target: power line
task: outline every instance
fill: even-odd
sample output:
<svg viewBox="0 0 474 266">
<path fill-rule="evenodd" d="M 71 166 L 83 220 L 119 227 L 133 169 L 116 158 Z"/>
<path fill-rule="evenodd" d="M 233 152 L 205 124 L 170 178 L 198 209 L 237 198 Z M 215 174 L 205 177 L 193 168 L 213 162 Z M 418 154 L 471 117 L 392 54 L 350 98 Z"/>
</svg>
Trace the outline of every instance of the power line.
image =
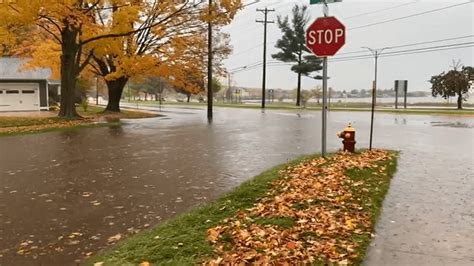
<svg viewBox="0 0 474 266">
<path fill-rule="evenodd" d="M 347 20 L 355 18 L 360 17 L 377 13 L 379 13 L 390 10 L 406 6 L 414 4 L 418 2 L 419 2 L 419 0 L 415 0 L 415 1 L 398 5 L 386 8 L 373 11 L 363 13 L 347 17 L 344 18 L 344 20 Z"/>
<path fill-rule="evenodd" d="M 260 44 L 253 46 L 249 48 L 234 54 L 232 55 L 235 56 L 246 53 L 263 45 L 264 44 Z"/>
<path fill-rule="evenodd" d="M 409 44 L 394 46 L 389 46 L 389 48 L 398 48 L 410 46 L 414 46 L 424 44 L 428 44 L 432 43 L 448 41 L 455 40 L 463 39 L 467 38 L 474 37 L 474 35 L 464 35 L 466 36 L 462 36 L 456 37 L 443 39 L 430 41 L 421 42 Z"/>
<path fill-rule="evenodd" d="M 440 8 L 439 8 L 423 12 L 410 15 L 393 19 L 382 21 L 364 25 L 351 28 L 348 29 L 348 30 L 364 28 L 364 27 L 368 27 L 386 23 L 400 20 L 412 17 L 419 16 L 424 14 L 431 13 L 451 8 L 471 3 L 473 2 L 473 0 L 469 0 L 471 1 Z M 426 44 L 434 42 L 443 41 L 453 40 L 470 37 L 474 36 L 472 35 L 467 35 L 469 36 L 456 37 L 456 38 L 440 40 L 431 41 L 423 43 L 411 44 L 405 45 L 407 46 L 423 44 Z M 262 45 L 263 44 L 259 44 L 255 46 L 237 54 L 243 54 L 253 49 Z M 352 52 L 343 53 L 341 54 L 346 54 L 361 53 L 366 51 L 356 51 Z M 402 47 L 404 46 L 400 46 L 398 47 Z M 394 48 L 396 47 L 392 47 L 390 48 Z"/>
<path fill-rule="evenodd" d="M 250 27 L 245 27 L 240 30 L 234 31 L 233 32 L 233 33 L 238 32 L 252 28 L 253 25 L 248 23 L 251 22 L 253 23 L 253 18 L 249 16 L 248 16 L 244 19 L 242 20 L 237 23 L 229 24 L 228 27 L 232 29 L 236 29 L 240 28 L 244 26 L 252 26 Z M 242 6 L 243 8 L 242 9 L 248 6 L 259 3 L 263 3 L 262 2 L 261 0 L 256 0 L 252 2 L 244 5 Z M 267 5 L 266 6 L 268 7 L 280 2 L 280 1 L 277 0 Z"/>
<path fill-rule="evenodd" d="M 440 51 L 467 48 L 474 47 L 474 45 L 465 45 L 463 46 L 451 47 L 435 49 L 429 49 L 421 51 L 411 52 L 405 52 L 401 51 L 397 53 L 385 54 L 383 54 L 379 57 L 385 57 L 400 56 L 407 55 L 424 53 Z M 374 57 L 368 56 L 364 56 L 366 57 L 358 57 L 350 58 L 339 60 L 334 59 L 330 62 L 342 62 L 358 60 L 372 59 Z"/>
<path fill-rule="evenodd" d="M 464 35 L 466 36 L 461 36 L 449 38 L 435 40 L 419 42 L 414 43 L 406 44 L 391 46 L 386 46 L 391 49 L 398 48 L 414 46 L 425 44 L 429 44 L 433 43 L 444 42 L 448 41 L 464 39 L 474 37 L 474 35 Z M 354 51 L 342 53 L 339 53 L 338 56 L 343 55 L 356 54 L 363 53 L 367 53 L 367 51 L 365 50 L 361 50 L 359 51 Z M 259 44 L 254 46 L 233 55 L 237 55 L 245 53 L 259 47 L 263 44 Z M 251 66 L 259 63 L 260 62 L 255 62 L 251 64 L 246 65 Z M 361 57 L 365 56 L 369 56 L 367 55 L 360 55 Z M 333 60 L 337 58 L 337 57 L 333 59 L 330 60 Z"/>
<path fill-rule="evenodd" d="M 382 9 L 364 13 L 359 14 L 344 18 L 344 20 L 348 20 L 354 18 L 372 14 L 386 11 L 398 8 L 405 6 L 414 4 L 420 1 L 421 0 L 415 0 L 415 1 L 398 5 L 387 8 Z M 271 6 L 275 9 L 282 7 L 288 4 L 288 3 L 276 1 L 266 6 L 269 7 Z M 247 23 L 242 23 L 238 26 L 243 26 Z M 257 3 L 260 3 L 256 1 L 257 2 L 255 2 L 248 4 L 249 5 Z M 249 29 L 253 27 L 251 25 L 250 27 L 246 27 L 245 29 Z M 278 5 L 274 6 L 273 5 L 277 4 Z M 247 6 L 247 5 L 244 5 L 244 7 Z M 250 21 L 250 20 L 251 19 L 247 20 Z M 239 32 L 241 31 L 240 29 Z"/>
<path fill-rule="evenodd" d="M 474 44 L 474 42 L 463 42 L 465 43 L 460 43 L 444 45 L 435 46 L 419 48 L 405 50 L 389 52 L 386 52 L 380 56 L 384 56 L 392 54 L 396 54 L 406 52 L 413 52 L 427 50 L 431 49 L 444 48 L 461 46 L 466 45 L 470 45 Z M 333 57 L 335 58 L 331 59 L 332 62 L 345 59 L 354 59 L 358 58 L 362 59 L 367 57 L 372 58 L 372 55 L 360 55 L 358 56 L 338 57 Z M 386 49 L 390 48 L 392 47 L 386 47 L 388 48 Z"/>
<path fill-rule="evenodd" d="M 448 50 L 461 49 L 465 48 L 474 47 L 474 42 L 467 42 L 463 43 L 447 45 L 427 47 L 415 49 L 411 49 L 398 51 L 388 52 L 384 54 L 380 55 L 380 57 L 387 57 L 407 55 L 424 53 Z M 352 56 L 340 58 L 336 58 L 330 59 L 330 62 L 343 62 L 348 61 L 369 59 L 373 58 L 373 55 L 362 55 L 360 56 Z M 264 64 L 261 62 L 255 62 L 242 69 L 234 72 L 237 73 L 255 69 L 259 67 Z M 277 61 L 271 61 L 267 63 L 268 67 L 283 66 L 288 66 L 293 65 L 293 63 L 289 63 Z"/>
<path fill-rule="evenodd" d="M 468 45 L 467 43 L 466 45 L 452 46 L 454 47 L 437 48 L 429 49 L 418 51 L 413 52 L 401 51 L 392 53 L 388 53 L 384 55 L 383 54 L 379 57 L 384 57 L 399 56 L 404 55 L 417 54 L 429 52 L 440 51 L 447 50 L 460 49 L 465 48 L 474 47 L 474 45 L 472 44 Z"/>
<path fill-rule="evenodd" d="M 383 24 L 391 22 L 405 19 L 422 15 L 439 11 L 464 5 L 469 4 L 473 2 L 473 0 L 470 0 L 470 1 L 458 4 L 456 4 L 440 8 L 430 10 L 405 16 L 378 22 L 368 24 L 350 28 L 348 28 L 348 30 L 352 30 L 357 29 Z"/>
<path fill-rule="evenodd" d="M 463 36 L 448 38 L 436 40 L 426 41 L 414 43 L 400 45 L 392 46 L 386 46 L 391 49 L 396 48 L 400 48 L 404 47 L 415 46 L 425 44 L 429 44 L 433 43 L 449 41 L 463 39 L 474 37 L 474 35 L 467 35 Z M 258 44 L 247 49 L 239 52 L 235 54 L 232 55 L 238 55 L 243 54 L 247 52 L 256 48 L 260 47 L 262 44 Z M 337 54 L 339 55 L 344 55 L 353 54 L 364 53 L 368 52 L 364 50 L 361 50 L 357 51 L 353 51 L 341 53 Z"/>
<path fill-rule="evenodd" d="M 378 22 L 360 26 L 348 29 L 357 29 L 386 23 L 400 20 L 421 15 L 435 12 L 459 6 L 471 3 L 474 1 L 470 0 L 471 1 L 458 4 L 448 6 L 441 8 L 434 9 L 406 16 L 388 20 Z M 454 40 L 462 39 L 464 38 L 473 37 L 474 35 L 466 35 L 468 36 L 463 36 L 451 38 L 422 42 L 401 45 L 395 46 L 390 46 L 391 49 L 395 48 L 399 48 L 419 45 L 440 42 Z M 338 60 L 343 61 L 339 59 L 355 60 L 358 59 L 372 58 L 367 55 L 361 55 L 356 57 L 335 58 L 330 61 Z M 236 54 L 240 55 L 261 46 L 263 44 L 260 44 L 249 48 Z M 416 1 L 414 2 L 396 6 L 382 10 L 375 11 L 371 13 L 386 11 L 384 10 L 392 9 L 409 4 L 415 3 Z M 350 52 L 342 53 L 339 55 L 350 54 L 364 53 L 366 51 L 354 51 Z M 397 51 L 386 54 L 385 56 L 392 54 L 403 52 L 408 53 L 408 51 Z M 418 49 L 411 49 L 414 51 L 425 49 L 426 48 L 420 48 Z M 251 67 L 241 70 L 243 71 L 252 69 L 252 65 Z M 440 46 L 437 48 L 449 47 L 450 45 L 445 46 Z M 361 16 L 364 14 L 359 14 L 357 16 Z M 446 49 L 437 49 L 440 50 L 448 50 Z M 437 47 L 430 47 L 433 49 Z M 463 45 L 461 44 L 454 44 L 457 45 Z M 463 46 L 458 48 L 464 48 Z"/>
</svg>

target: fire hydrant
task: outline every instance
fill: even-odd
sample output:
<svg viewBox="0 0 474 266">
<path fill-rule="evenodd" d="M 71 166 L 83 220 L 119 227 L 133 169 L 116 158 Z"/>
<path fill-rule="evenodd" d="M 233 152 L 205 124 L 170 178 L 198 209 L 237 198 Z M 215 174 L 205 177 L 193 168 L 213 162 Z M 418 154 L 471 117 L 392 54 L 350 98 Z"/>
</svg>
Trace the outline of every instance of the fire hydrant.
<svg viewBox="0 0 474 266">
<path fill-rule="evenodd" d="M 343 142 L 343 150 L 346 151 L 353 153 L 355 152 L 355 143 L 356 145 L 355 136 L 355 130 L 350 123 L 349 123 L 347 127 L 341 132 L 337 133 L 337 135 L 338 137 L 343 139 L 342 144 Z"/>
</svg>

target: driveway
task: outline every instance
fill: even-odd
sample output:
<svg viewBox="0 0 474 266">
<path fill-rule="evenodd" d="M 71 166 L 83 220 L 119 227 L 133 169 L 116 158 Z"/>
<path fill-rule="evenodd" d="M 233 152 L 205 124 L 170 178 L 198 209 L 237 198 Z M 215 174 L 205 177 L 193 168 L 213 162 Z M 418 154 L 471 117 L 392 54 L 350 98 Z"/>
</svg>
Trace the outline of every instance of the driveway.
<svg viewBox="0 0 474 266">
<path fill-rule="evenodd" d="M 212 200 L 263 170 L 301 155 L 320 152 L 320 112 L 295 112 L 216 108 L 213 124 L 207 124 L 204 109 L 167 107 L 162 112 L 166 117 L 124 121 L 124 125 L 107 128 L 93 128 L 11 137 L 0 137 L 0 265 L 70 265 L 108 245 L 109 240 L 138 232 L 198 205 Z M 472 263 L 474 242 L 473 195 L 474 118 L 415 115 L 376 114 L 374 147 L 402 150 L 399 165 L 399 170 L 393 180 L 377 230 L 377 235 L 366 261 L 368 265 L 417 265 L 426 264 L 435 265 Z M 334 151 L 341 147 L 340 140 L 334 135 L 351 121 L 356 129 L 357 147 L 368 147 L 369 112 L 331 112 L 329 116 L 328 148 Z"/>
</svg>

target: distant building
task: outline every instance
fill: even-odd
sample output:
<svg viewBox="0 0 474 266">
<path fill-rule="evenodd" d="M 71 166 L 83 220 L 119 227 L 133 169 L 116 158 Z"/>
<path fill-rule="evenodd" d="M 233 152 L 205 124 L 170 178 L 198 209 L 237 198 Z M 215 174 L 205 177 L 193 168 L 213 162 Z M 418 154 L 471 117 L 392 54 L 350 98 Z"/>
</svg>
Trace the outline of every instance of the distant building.
<svg viewBox="0 0 474 266">
<path fill-rule="evenodd" d="M 48 110 L 50 93 L 58 94 L 60 83 L 57 81 L 48 80 L 51 74 L 51 70 L 46 68 L 26 69 L 22 69 L 23 65 L 28 61 L 25 59 L 6 57 L 0 57 L 0 111 L 31 111 Z"/>
</svg>

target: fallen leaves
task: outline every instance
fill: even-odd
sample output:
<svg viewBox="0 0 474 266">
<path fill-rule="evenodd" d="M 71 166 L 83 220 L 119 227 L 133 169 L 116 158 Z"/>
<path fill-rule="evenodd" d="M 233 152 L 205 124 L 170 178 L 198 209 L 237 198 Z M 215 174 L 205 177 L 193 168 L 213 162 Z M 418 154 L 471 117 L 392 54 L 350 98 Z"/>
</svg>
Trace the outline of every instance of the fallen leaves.
<svg viewBox="0 0 474 266">
<path fill-rule="evenodd" d="M 56 128 L 65 128 L 74 127 L 82 125 L 92 124 L 94 122 L 94 118 L 85 118 L 74 120 L 63 120 L 50 118 L 48 119 L 38 119 L 37 124 L 25 125 L 14 126 L 0 127 L 0 133 L 4 133 L 9 134 L 14 133 L 33 132 Z M 10 119 L 15 119 L 14 117 Z M 1 118 L 4 120 L 5 118 Z"/>
<path fill-rule="evenodd" d="M 273 182 L 265 197 L 256 202 L 252 208 L 237 212 L 234 217 L 225 219 L 217 226 L 207 230 L 207 238 L 212 244 L 216 258 L 204 263 L 208 265 L 263 264 L 273 263 L 287 265 L 320 261 L 345 265 L 350 264 L 358 257 L 357 248 L 359 244 L 352 236 L 364 234 L 370 236 L 371 226 L 370 213 L 364 209 L 359 198 L 353 195 L 352 188 L 365 189 L 365 181 L 353 181 L 345 175 L 347 169 L 370 169 L 384 174 L 385 168 L 378 167 L 377 163 L 388 160 L 391 156 L 387 151 L 373 150 L 356 155 L 345 153 L 339 153 L 329 159 L 320 158 L 308 161 L 281 171 L 282 178 Z"/>
<path fill-rule="evenodd" d="M 120 234 L 115 234 L 117 235 L 112 236 L 107 239 L 108 244 L 112 244 L 119 241 L 122 237 L 122 235 Z"/>
</svg>

